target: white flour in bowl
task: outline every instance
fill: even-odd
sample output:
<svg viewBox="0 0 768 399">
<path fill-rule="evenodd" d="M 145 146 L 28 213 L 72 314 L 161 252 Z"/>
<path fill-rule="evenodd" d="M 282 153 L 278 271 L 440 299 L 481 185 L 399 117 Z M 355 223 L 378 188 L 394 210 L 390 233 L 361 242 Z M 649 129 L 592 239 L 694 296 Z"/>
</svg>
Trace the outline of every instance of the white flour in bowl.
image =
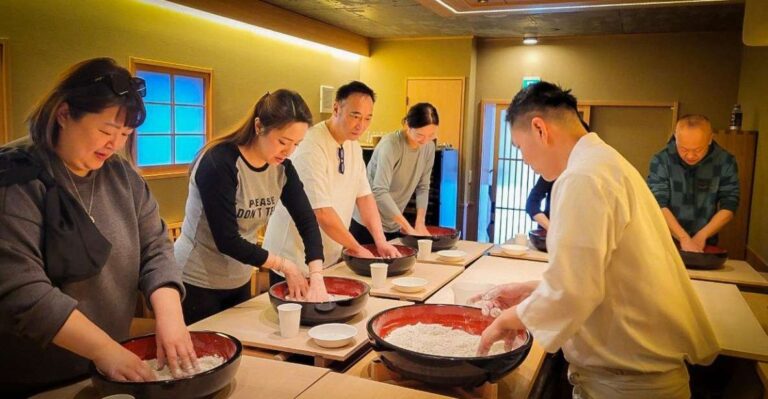
<svg viewBox="0 0 768 399">
<path fill-rule="evenodd" d="M 184 376 L 180 378 L 186 378 L 212 369 L 224 363 L 225 359 L 216 355 L 198 357 L 198 368 L 190 372 L 187 372 L 182 369 Z M 157 359 L 144 360 L 146 362 L 154 373 L 156 381 L 173 380 L 174 378 L 167 364 L 161 370 L 157 370 Z"/>
<path fill-rule="evenodd" d="M 438 324 L 429 324 L 417 323 L 417 324 L 400 327 L 390 332 L 385 340 L 393 345 L 419 353 L 441 356 L 460 357 L 475 357 L 480 341 L 480 336 L 471 334 L 459 329 L 455 329 Z M 498 341 L 492 345 L 488 355 L 494 355 L 506 352 L 503 341 Z M 518 347 L 523 343 L 516 341 L 514 347 Z"/>
</svg>

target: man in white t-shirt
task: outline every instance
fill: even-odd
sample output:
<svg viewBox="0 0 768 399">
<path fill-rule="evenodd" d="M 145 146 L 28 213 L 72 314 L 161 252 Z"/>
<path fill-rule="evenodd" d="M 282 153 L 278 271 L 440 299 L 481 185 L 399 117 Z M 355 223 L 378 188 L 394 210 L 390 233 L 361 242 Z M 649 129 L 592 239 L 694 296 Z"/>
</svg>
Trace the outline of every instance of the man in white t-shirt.
<svg viewBox="0 0 768 399">
<path fill-rule="evenodd" d="M 513 338 L 519 330 L 527 328 L 546 351 L 554 352 L 561 348 L 569 364 L 569 380 L 574 385 L 573 398 L 690 398 L 686 363 L 703 364 L 711 362 L 719 350 L 712 327 L 695 292 L 654 197 L 639 172 L 614 149 L 584 128 L 578 115 L 576 97 L 548 82 L 538 82 L 515 95 L 507 113 L 513 143 L 521 150 L 524 161 L 549 181 L 557 179 L 553 187 L 550 228 L 547 235 L 549 266 L 539 281 L 499 286 L 479 298 L 485 313 L 495 314 L 497 308 L 505 309 L 483 333 L 479 353 L 486 353 L 494 341 Z"/>
<path fill-rule="evenodd" d="M 338 262 L 343 248 L 347 248 L 353 255 L 361 257 L 373 257 L 372 253 L 360 245 L 349 232 L 349 225 L 356 205 L 365 225 L 373 237 L 379 254 L 385 257 L 399 256 L 397 249 L 386 241 L 378 209 L 368 181 L 361 147 L 357 141 L 369 126 L 372 116 L 375 94 L 370 88 L 361 82 L 354 81 L 340 87 L 336 94 L 331 118 L 312 126 L 291 158 L 301 180 L 321 229 L 324 252 L 325 268 Z M 279 204 L 267 227 L 263 247 L 304 266 L 304 248 L 294 222 L 283 205 Z"/>
</svg>

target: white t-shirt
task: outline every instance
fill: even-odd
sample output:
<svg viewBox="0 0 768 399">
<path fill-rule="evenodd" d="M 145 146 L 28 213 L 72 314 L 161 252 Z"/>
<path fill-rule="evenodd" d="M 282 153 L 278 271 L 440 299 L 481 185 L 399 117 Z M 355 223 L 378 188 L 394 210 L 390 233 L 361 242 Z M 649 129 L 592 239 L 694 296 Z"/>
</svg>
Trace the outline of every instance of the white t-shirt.
<svg viewBox="0 0 768 399">
<path fill-rule="evenodd" d="M 593 132 L 579 139 L 569 158 L 566 169 L 553 186 L 550 230 L 548 232 L 549 266 L 536 290 L 516 310 L 524 324 L 547 351 L 553 352 L 562 347 L 566 359 L 576 366 L 610 368 L 643 372 L 666 372 L 682 366 L 684 360 L 697 364 L 710 362 L 719 350 L 714 333 L 672 240 L 658 204 L 638 171 Z"/>
<path fill-rule="evenodd" d="M 343 174 L 339 172 L 339 146 L 323 121 L 310 128 L 305 138 L 290 158 L 304 186 L 305 191 L 313 209 L 326 208 L 333 208 L 347 228 L 349 227 L 357 198 L 371 194 L 361 147 L 357 141 L 347 141 L 343 142 L 345 170 Z M 264 248 L 290 260 L 306 269 L 304 258 L 304 246 L 293 221 L 284 205 L 280 201 L 268 224 L 263 245 Z M 337 263 L 341 255 L 342 246 L 333 240 L 321 229 L 324 252 L 324 267 Z"/>
</svg>

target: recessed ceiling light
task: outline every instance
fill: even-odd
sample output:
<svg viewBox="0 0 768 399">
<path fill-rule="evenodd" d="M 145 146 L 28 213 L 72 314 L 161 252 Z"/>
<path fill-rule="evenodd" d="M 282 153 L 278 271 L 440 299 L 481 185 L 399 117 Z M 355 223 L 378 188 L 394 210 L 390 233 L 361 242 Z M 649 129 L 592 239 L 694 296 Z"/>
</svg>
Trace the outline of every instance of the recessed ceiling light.
<svg viewBox="0 0 768 399">
<path fill-rule="evenodd" d="M 526 45 L 536 45 L 538 42 L 538 40 L 535 35 L 529 34 L 525 34 L 524 36 L 523 43 Z"/>
</svg>

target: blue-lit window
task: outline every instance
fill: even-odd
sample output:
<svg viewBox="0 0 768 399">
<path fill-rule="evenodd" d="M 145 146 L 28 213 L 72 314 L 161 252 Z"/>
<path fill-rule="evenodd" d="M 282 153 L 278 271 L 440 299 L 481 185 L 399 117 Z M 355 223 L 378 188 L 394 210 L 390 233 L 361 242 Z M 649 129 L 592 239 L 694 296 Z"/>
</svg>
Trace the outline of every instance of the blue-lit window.
<svg viewBox="0 0 768 399">
<path fill-rule="evenodd" d="M 144 99 L 147 112 L 147 117 L 143 125 L 138 128 L 136 157 L 138 166 L 143 168 L 162 167 L 188 164 L 192 162 L 201 148 L 205 145 L 209 126 L 207 107 L 207 102 L 210 78 L 209 74 L 164 67 L 136 65 L 136 75 L 146 80 L 147 93 Z"/>
</svg>

